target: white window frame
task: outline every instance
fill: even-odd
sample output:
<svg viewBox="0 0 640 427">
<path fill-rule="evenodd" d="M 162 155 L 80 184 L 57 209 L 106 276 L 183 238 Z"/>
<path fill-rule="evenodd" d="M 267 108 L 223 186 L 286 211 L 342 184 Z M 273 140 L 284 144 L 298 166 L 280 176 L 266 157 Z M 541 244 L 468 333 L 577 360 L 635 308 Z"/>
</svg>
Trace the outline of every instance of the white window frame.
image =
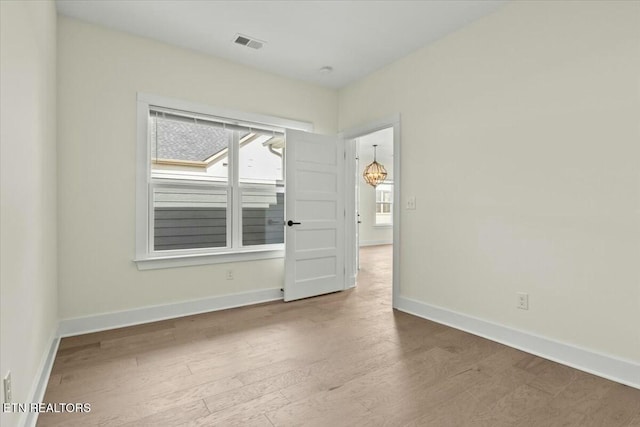
<svg viewBox="0 0 640 427">
<path fill-rule="evenodd" d="M 224 248 L 204 248 L 169 251 L 152 251 L 153 226 L 151 190 L 156 183 L 152 180 L 150 171 L 151 146 L 148 139 L 149 110 L 154 107 L 181 111 L 213 117 L 220 122 L 248 127 L 257 126 L 283 133 L 287 129 L 296 129 L 310 132 L 314 129 L 311 123 L 258 114 L 229 110 L 167 97 L 143 93 L 137 93 L 136 202 L 136 255 L 134 260 L 139 270 L 155 269 L 276 258 L 284 258 L 284 244 L 266 245 L 243 247 L 239 237 L 239 226 L 229 227 L 232 221 L 241 225 L 241 207 L 239 197 L 233 198 L 230 190 L 227 197 L 231 206 L 232 218 L 227 218 L 228 243 L 234 245 Z M 239 150 L 238 144 L 232 144 L 229 151 L 230 161 L 238 156 Z M 229 182 L 225 187 L 230 189 L 233 183 L 238 183 L 238 168 L 234 168 L 234 177 L 229 177 Z M 168 186 L 180 183 L 165 182 Z M 235 194 L 241 194 L 239 189 Z"/>
<path fill-rule="evenodd" d="M 378 202 L 377 197 L 378 187 L 375 188 L 374 201 L 374 228 L 392 228 L 394 220 L 393 213 L 394 212 L 393 205 L 393 201 L 394 199 L 393 194 L 395 191 L 395 187 L 393 181 L 387 181 L 378 185 L 388 185 L 392 187 L 391 193 L 392 197 L 391 198 L 391 202 Z M 390 211 L 391 223 L 384 223 L 378 224 L 378 215 L 377 208 L 378 204 L 383 204 L 381 203 L 390 204 Z"/>
</svg>

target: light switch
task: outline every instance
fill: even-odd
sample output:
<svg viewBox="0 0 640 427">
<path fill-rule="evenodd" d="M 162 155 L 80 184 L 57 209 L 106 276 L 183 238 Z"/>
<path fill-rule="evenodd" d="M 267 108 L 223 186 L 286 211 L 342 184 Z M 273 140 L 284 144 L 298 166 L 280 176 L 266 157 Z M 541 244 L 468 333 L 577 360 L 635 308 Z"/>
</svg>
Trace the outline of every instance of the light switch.
<svg viewBox="0 0 640 427">
<path fill-rule="evenodd" d="M 411 210 L 415 210 L 416 208 L 416 200 L 415 196 L 412 196 L 408 198 L 406 204 L 406 209 Z"/>
</svg>

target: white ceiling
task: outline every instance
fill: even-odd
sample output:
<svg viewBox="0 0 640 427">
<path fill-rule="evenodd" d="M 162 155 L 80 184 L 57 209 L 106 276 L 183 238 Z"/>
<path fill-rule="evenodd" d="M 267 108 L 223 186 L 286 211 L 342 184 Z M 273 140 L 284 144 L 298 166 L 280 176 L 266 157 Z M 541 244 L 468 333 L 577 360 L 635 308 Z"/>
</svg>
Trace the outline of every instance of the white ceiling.
<svg viewBox="0 0 640 427">
<path fill-rule="evenodd" d="M 79 19 L 186 48 L 192 49 L 287 77 L 306 81 L 333 88 L 338 88 L 353 82 L 425 45 L 442 37 L 495 10 L 507 0 L 343 1 L 253 1 L 154 0 L 57 0 L 57 12 Z M 232 43 L 237 32 L 267 42 L 261 50 L 255 50 Z M 330 65 L 335 70 L 328 74 L 321 74 L 319 68 Z"/>
</svg>

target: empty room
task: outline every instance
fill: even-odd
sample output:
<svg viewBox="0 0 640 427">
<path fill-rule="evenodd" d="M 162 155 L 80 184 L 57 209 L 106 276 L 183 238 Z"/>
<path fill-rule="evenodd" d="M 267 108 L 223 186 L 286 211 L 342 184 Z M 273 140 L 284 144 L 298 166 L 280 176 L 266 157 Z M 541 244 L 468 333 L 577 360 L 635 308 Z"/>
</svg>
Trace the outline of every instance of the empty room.
<svg viewBox="0 0 640 427">
<path fill-rule="evenodd" d="M 553 1 L 483 0 L 384 1 L 0 0 L 0 237 L 0 371 L 3 427 L 75 426 L 640 426 L 640 0 Z"/>
</svg>

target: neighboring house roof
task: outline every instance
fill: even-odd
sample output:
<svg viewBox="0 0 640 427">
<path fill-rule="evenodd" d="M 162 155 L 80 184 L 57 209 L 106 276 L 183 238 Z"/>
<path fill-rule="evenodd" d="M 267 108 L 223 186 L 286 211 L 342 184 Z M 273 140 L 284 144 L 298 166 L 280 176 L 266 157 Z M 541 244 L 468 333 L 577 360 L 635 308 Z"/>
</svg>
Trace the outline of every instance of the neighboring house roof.
<svg viewBox="0 0 640 427">
<path fill-rule="evenodd" d="M 205 162 L 213 156 L 227 149 L 229 139 L 227 130 L 219 127 L 187 121 L 176 120 L 160 117 L 152 117 L 157 123 L 152 128 L 151 137 L 158 142 L 154 146 L 155 152 L 151 155 L 157 160 L 171 160 L 201 162 Z"/>
</svg>

